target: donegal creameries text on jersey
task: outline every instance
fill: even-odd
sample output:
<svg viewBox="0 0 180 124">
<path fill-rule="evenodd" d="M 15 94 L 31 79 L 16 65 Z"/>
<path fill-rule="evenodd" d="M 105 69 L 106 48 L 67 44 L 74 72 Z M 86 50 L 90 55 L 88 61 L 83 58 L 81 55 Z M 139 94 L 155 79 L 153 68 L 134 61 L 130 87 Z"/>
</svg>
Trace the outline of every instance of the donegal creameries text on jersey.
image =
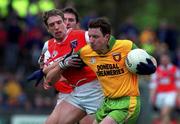
<svg viewBox="0 0 180 124">
<path fill-rule="evenodd" d="M 125 65 L 125 59 L 128 53 L 132 48 L 133 50 L 134 43 L 133 45 L 132 41 L 126 40 L 119 40 L 111 39 L 110 42 L 110 46 L 111 50 L 107 53 L 103 55 L 100 55 L 96 53 L 96 52 L 92 50 L 90 45 L 87 45 L 81 49 L 79 53 L 84 62 L 96 73 L 97 77 L 100 82 L 105 96 L 110 98 L 114 98 L 126 96 L 139 96 L 138 83 L 137 75 L 130 72 L 128 70 Z"/>
<path fill-rule="evenodd" d="M 124 73 L 124 69 L 123 68 L 119 68 L 118 65 L 119 64 L 105 64 L 103 65 L 97 65 L 97 70 L 99 71 L 96 72 L 97 76 L 105 76 L 112 75 L 116 75 Z"/>
</svg>

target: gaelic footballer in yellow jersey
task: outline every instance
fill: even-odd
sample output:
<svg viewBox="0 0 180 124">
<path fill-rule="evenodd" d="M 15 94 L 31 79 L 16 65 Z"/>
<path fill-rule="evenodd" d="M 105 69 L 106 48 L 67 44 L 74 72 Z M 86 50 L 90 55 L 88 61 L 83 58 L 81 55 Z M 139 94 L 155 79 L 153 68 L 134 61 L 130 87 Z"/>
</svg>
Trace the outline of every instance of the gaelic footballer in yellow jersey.
<svg viewBox="0 0 180 124">
<path fill-rule="evenodd" d="M 125 59 L 129 51 L 138 47 L 132 41 L 126 40 L 115 40 L 111 35 L 111 28 L 110 24 L 106 19 L 102 18 L 97 19 L 93 20 L 89 23 L 88 32 L 90 43 L 82 48 L 79 52 L 80 57 L 84 62 L 86 64 L 96 73 L 97 77 L 101 84 L 105 97 L 103 103 L 96 113 L 96 120 L 94 124 L 98 123 L 105 124 L 113 124 L 117 123 L 124 124 L 124 123 L 129 124 L 135 124 L 140 112 L 140 103 L 138 81 L 138 76 L 128 71 L 127 67 L 125 65 Z M 145 75 L 150 74 L 155 72 L 156 68 L 152 61 L 149 59 L 147 59 L 147 63 L 141 63 L 137 65 L 137 74 Z"/>
</svg>

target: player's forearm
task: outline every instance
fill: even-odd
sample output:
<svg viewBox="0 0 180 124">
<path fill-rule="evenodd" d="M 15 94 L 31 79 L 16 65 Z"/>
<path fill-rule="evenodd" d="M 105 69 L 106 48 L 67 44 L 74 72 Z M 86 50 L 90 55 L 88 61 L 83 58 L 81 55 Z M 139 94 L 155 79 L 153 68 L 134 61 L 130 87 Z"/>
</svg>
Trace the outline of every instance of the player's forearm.
<svg viewBox="0 0 180 124">
<path fill-rule="evenodd" d="M 50 65 L 43 68 L 43 72 L 46 74 L 51 70 L 57 66 L 58 64 L 58 62 L 54 62 L 54 63 Z"/>
<path fill-rule="evenodd" d="M 59 80 L 63 71 L 59 66 L 58 64 L 57 66 L 52 69 L 47 73 L 46 77 L 46 81 L 50 82 L 50 85 L 52 85 Z"/>
</svg>

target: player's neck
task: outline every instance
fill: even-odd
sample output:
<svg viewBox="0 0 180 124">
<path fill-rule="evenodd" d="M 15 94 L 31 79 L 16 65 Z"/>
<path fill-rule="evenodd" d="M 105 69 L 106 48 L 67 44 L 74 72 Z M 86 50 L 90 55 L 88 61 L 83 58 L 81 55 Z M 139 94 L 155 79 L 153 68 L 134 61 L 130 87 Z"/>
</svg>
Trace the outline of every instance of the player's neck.
<svg viewBox="0 0 180 124">
<path fill-rule="evenodd" d="M 56 42 L 61 43 L 62 42 L 64 38 L 55 38 L 56 40 Z"/>
<path fill-rule="evenodd" d="M 70 31 L 71 30 L 67 30 L 63 37 L 59 38 L 55 38 L 56 40 L 56 42 L 60 43 L 64 41 L 69 33 Z"/>
<path fill-rule="evenodd" d="M 105 54 L 109 52 L 110 51 L 109 46 L 110 45 L 107 45 L 105 46 L 100 50 L 96 52 L 99 54 Z"/>
</svg>

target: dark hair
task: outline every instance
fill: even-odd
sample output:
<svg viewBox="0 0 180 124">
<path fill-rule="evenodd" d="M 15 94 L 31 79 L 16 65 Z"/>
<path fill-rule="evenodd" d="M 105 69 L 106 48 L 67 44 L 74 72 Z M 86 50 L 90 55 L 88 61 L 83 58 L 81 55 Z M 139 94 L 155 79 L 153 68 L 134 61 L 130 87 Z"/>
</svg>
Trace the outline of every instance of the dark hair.
<svg viewBox="0 0 180 124">
<path fill-rule="evenodd" d="M 70 13 L 74 15 L 75 15 L 76 22 L 78 23 L 79 21 L 79 15 L 75 8 L 69 7 L 67 7 L 63 9 L 62 12 L 65 13 Z"/>
<path fill-rule="evenodd" d="M 52 16 L 57 16 L 58 14 L 61 18 L 62 16 L 63 21 L 64 19 L 64 15 L 62 11 L 58 9 L 54 9 L 44 12 L 42 16 L 44 24 L 47 26 L 48 26 L 47 22 L 48 18 Z"/>
<path fill-rule="evenodd" d="M 107 18 L 103 18 L 105 17 L 101 18 L 98 18 L 90 20 L 88 27 L 89 28 L 100 28 L 101 31 L 104 36 L 107 34 L 111 34 L 111 25 Z"/>
</svg>

